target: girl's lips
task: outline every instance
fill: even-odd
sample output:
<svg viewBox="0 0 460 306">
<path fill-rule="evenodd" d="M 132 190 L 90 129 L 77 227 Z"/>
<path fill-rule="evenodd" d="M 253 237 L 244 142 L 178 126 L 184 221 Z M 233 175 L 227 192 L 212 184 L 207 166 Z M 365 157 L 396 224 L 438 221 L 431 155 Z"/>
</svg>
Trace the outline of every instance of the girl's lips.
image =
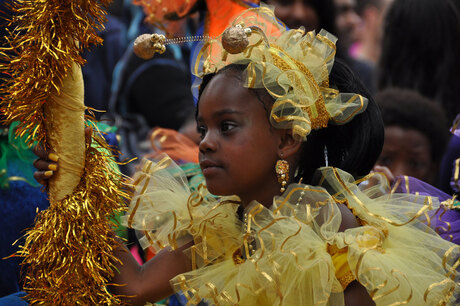
<svg viewBox="0 0 460 306">
<path fill-rule="evenodd" d="M 202 170 L 203 175 L 207 176 L 215 174 L 218 170 L 222 168 L 221 166 L 214 162 L 209 160 L 203 160 L 200 162 L 200 166 Z"/>
<path fill-rule="evenodd" d="M 212 176 L 216 174 L 217 174 L 217 172 L 222 168 L 218 167 L 206 167 L 208 168 L 203 168 L 202 171 L 203 175 L 206 177 Z"/>
</svg>

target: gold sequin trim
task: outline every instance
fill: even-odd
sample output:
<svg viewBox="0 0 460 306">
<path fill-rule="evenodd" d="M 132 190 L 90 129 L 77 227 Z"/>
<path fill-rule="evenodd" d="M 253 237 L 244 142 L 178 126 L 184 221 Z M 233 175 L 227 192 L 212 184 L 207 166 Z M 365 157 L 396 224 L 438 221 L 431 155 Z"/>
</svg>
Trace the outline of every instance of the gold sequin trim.
<svg viewBox="0 0 460 306">
<path fill-rule="evenodd" d="M 355 280 L 357 279 L 355 278 L 354 274 L 350 271 L 343 276 L 338 279 L 338 280 L 342 286 L 343 290 L 345 290 L 349 284 Z"/>
<path fill-rule="evenodd" d="M 326 109 L 323 95 L 321 93 L 320 87 L 316 81 L 313 75 L 304 64 L 296 60 L 281 50 L 281 48 L 275 45 L 272 45 L 273 48 L 280 52 L 288 58 L 294 63 L 294 67 L 291 65 L 281 57 L 273 52 L 272 51 L 273 64 L 281 70 L 283 71 L 296 70 L 300 70 L 308 79 L 310 84 L 314 87 L 317 94 L 318 94 L 318 98 L 313 105 L 306 105 L 302 108 L 307 112 L 309 117 L 311 121 L 311 128 L 313 129 L 326 128 L 330 117 L 330 116 Z M 293 73 L 288 75 L 288 77 L 291 81 L 297 88 L 302 89 L 302 84 L 300 80 L 296 74 Z M 327 77 L 326 79 L 325 83 L 328 83 Z"/>
</svg>

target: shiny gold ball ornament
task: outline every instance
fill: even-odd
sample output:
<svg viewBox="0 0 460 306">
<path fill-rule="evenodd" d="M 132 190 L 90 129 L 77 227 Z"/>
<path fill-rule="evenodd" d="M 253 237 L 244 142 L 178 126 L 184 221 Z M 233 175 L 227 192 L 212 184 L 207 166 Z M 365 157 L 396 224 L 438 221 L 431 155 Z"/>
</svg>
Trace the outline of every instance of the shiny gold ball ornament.
<svg viewBox="0 0 460 306">
<path fill-rule="evenodd" d="M 134 42 L 133 50 L 136 55 L 141 58 L 147 60 L 152 58 L 156 52 L 161 54 L 165 52 L 166 48 L 164 44 L 166 40 L 165 36 L 160 34 L 155 33 L 153 34 L 143 34 L 136 38 Z"/>
<path fill-rule="evenodd" d="M 233 54 L 237 54 L 242 52 L 246 49 L 249 44 L 248 36 L 250 36 L 252 32 L 250 28 L 244 28 L 240 25 L 238 25 L 227 28 L 222 35 L 222 44 L 224 48 L 228 53 Z"/>
</svg>

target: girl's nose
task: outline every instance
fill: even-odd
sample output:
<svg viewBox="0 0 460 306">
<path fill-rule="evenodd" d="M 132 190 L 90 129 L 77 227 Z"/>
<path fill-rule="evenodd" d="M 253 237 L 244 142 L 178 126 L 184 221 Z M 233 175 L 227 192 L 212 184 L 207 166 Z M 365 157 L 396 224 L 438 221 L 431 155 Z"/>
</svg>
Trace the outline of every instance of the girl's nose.
<svg viewBox="0 0 460 306">
<path fill-rule="evenodd" d="M 203 153 L 206 152 L 214 151 L 218 148 L 217 147 L 216 135 L 210 131 L 208 131 L 205 135 L 203 139 L 200 141 L 199 146 L 199 151 Z"/>
</svg>

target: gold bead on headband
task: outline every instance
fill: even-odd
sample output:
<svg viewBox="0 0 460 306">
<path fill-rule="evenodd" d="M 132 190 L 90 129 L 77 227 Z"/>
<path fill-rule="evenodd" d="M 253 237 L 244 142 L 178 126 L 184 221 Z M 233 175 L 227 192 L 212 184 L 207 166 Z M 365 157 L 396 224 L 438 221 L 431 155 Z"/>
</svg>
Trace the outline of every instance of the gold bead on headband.
<svg viewBox="0 0 460 306">
<path fill-rule="evenodd" d="M 245 51 L 249 45 L 249 37 L 254 33 L 258 33 L 262 38 L 266 46 L 269 47 L 268 41 L 264 33 L 260 28 L 256 26 L 252 26 L 243 28 L 244 24 L 236 24 L 238 25 L 228 27 L 223 33 L 221 40 L 223 48 L 230 54 L 237 54 Z"/>
<path fill-rule="evenodd" d="M 225 50 L 231 54 L 236 54 L 242 52 L 246 49 L 249 44 L 249 40 L 248 38 L 251 34 L 251 29 L 247 28 L 245 29 L 239 24 L 235 26 L 229 27 L 223 32 L 222 37 L 222 44 Z"/>
<path fill-rule="evenodd" d="M 165 42 L 166 39 L 164 35 L 158 34 L 143 34 L 136 38 L 134 42 L 133 50 L 135 54 L 139 57 L 143 59 L 149 59 L 153 57 L 156 52 L 161 54 L 166 51 Z"/>
</svg>

